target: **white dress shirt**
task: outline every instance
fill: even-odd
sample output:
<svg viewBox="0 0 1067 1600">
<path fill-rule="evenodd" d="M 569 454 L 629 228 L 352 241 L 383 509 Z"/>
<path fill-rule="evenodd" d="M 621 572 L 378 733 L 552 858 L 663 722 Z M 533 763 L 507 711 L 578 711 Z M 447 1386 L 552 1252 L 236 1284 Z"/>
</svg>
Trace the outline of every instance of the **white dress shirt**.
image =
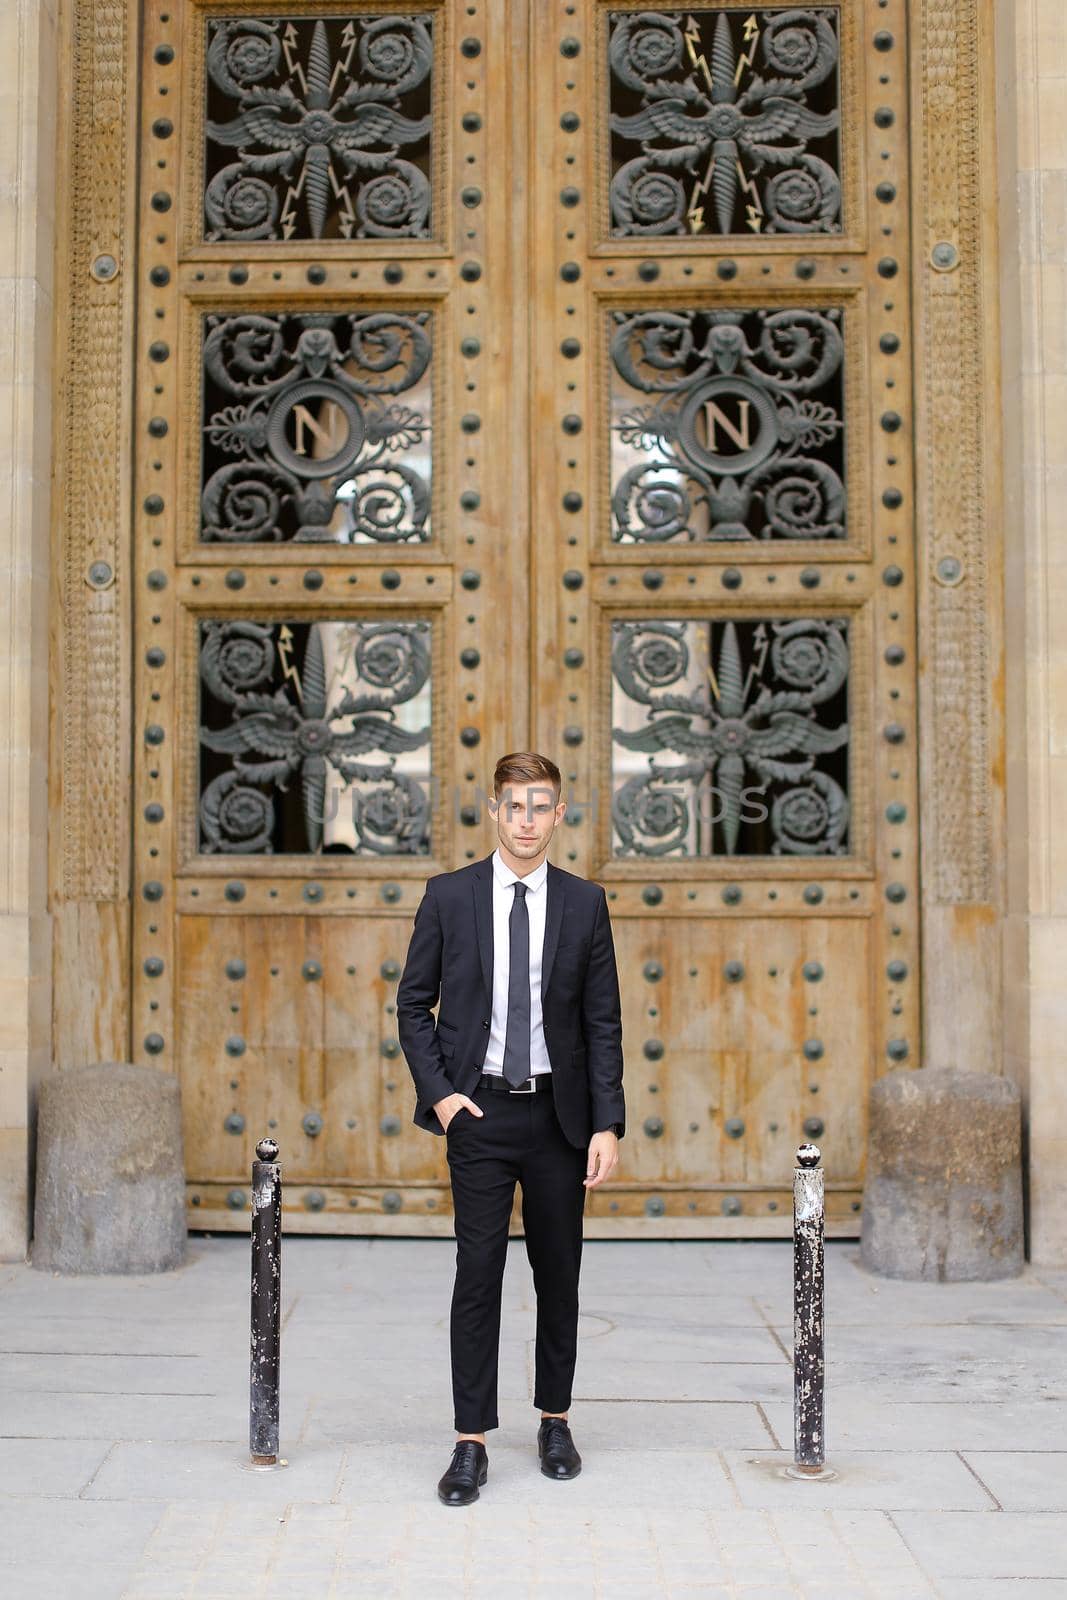
<svg viewBox="0 0 1067 1600">
<path fill-rule="evenodd" d="M 541 980 L 547 894 L 547 859 L 523 878 L 506 866 L 497 848 L 492 855 L 493 881 L 493 988 L 490 1036 L 482 1071 L 502 1075 L 508 1011 L 510 967 L 510 914 L 515 901 L 514 882 L 523 882 L 526 886 L 525 900 L 529 919 L 530 981 L 530 1051 L 531 1075 L 552 1071 L 544 1036 L 541 997 Z"/>
</svg>

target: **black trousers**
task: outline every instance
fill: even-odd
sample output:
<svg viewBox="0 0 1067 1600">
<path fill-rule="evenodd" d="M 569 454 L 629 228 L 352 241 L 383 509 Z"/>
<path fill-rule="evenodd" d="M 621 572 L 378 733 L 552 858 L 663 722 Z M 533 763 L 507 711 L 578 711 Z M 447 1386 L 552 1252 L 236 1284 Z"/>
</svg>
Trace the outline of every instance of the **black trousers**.
<svg viewBox="0 0 1067 1600">
<path fill-rule="evenodd" d="M 568 1411 L 577 1351 L 578 1283 L 581 1257 L 587 1151 L 569 1144 L 559 1124 L 550 1092 L 510 1095 L 478 1085 L 471 1097 L 484 1114 L 480 1119 L 463 1107 L 449 1122 L 446 1133 L 457 1245 L 455 1281 L 451 1305 L 450 1340 L 455 1429 L 463 1433 L 479 1433 L 498 1426 L 497 1391 L 502 1281 L 516 1180 L 520 1183 L 526 1248 L 533 1274 L 537 1302 L 534 1405 L 545 1412 Z"/>
</svg>

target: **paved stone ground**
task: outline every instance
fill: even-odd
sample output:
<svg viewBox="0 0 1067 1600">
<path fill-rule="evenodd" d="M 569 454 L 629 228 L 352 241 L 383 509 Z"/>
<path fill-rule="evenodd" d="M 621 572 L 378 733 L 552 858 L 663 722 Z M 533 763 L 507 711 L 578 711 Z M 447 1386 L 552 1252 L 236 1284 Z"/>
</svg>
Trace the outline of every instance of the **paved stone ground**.
<svg viewBox="0 0 1067 1600">
<path fill-rule="evenodd" d="M 454 1511 L 437 1504 L 434 1487 L 452 1452 L 448 1324 L 454 1241 L 285 1239 L 281 1435 L 289 1467 L 269 1475 L 247 1473 L 248 1238 L 192 1237 L 187 1265 L 160 1277 L 59 1278 L 24 1265 L 0 1266 L 0 1594 L 7 1600 L 436 1600 L 473 1596 L 563 1600 L 1067 1600 L 1067 1272 L 1033 1271 L 1007 1283 L 967 1286 L 915 1285 L 872 1278 L 860 1268 L 855 1243 L 827 1245 L 828 1456 L 837 1480 L 803 1484 L 780 1475 L 791 1458 L 791 1246 L 787 1243 L 585 1243 L 579 1358 L 571 1425 L 585 1464 L 579 1479 L 554 1484 L 538 1474 L 532 1394 L 533 1290 L 521 1240 L 509 1247 L 501 1346 L 501 1427 L 489 1435 L 489 1479 L 476 1506 Z"/>
</svg>

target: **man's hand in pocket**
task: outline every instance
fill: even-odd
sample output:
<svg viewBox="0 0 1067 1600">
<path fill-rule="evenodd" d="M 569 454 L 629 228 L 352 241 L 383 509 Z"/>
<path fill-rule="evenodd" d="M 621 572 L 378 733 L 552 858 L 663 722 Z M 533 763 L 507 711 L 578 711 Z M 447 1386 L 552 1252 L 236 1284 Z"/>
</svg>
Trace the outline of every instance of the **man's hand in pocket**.
<svg viewBox="0 0 1067 1600">
<path fill-rule="evenodd" d="M 445 1130 L 458 1110 L 465 1107 L 476 1117 L 483 1117 L 483 1112 L 466 1094 L 456 1092 L 435 1103 L 433 1108 Z"/>
</svg>

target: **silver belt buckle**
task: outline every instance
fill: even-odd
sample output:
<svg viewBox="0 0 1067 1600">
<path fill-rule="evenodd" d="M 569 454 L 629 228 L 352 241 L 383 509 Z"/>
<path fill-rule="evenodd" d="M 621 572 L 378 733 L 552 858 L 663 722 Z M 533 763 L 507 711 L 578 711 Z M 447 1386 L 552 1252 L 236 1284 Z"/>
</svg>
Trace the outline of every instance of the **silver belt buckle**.
<svg viewBox="0 0 1067 1600">
<path fill-rule="evenodd" d="M 509 1088 L 509 1094 L 531 1094 L 536 1092 L 536 1086 L 532 1073 L 529 1079 L 529 1087 L 515 1088 Z"/>
</svg>

